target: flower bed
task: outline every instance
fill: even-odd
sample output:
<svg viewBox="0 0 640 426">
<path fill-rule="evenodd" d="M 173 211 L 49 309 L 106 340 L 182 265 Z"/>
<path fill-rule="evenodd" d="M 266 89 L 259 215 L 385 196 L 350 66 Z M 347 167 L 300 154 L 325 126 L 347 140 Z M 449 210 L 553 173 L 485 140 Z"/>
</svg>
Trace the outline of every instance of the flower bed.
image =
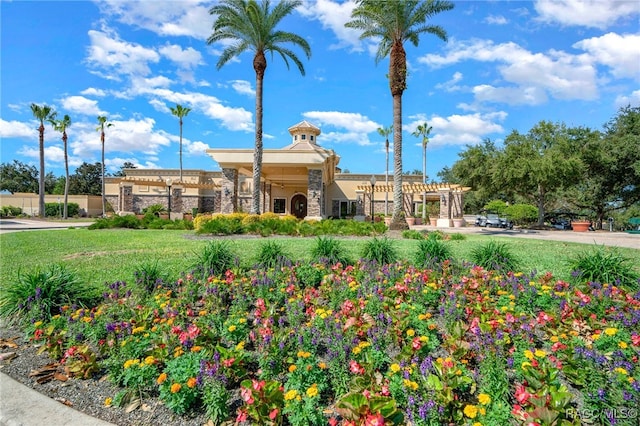
<svg viewBox="0 0 640 426">
<path fill-rule="evenodd" d="M 90 309 L 67 307 L 49 323 L 34 322 L 28 331 L 71 377 L 88 377 L 103 368 L 123 390 L 104 402 L 109 405 L 134 407 L 147 397 L 157 396 L 178 415 L 202 409 L 215 424 L 234 419 L 240 424 L 346 425 L 418 424 L 503 425 L 507 424 L 554 425 L 579 423 L 637 425 L 640 400 L 640 293 L 633 294 L 611 284 L 563 282 L 548 274 L 499 273 L 472 266 L 458 271 L 446 260 L 437 271 L 418 269 L 406 262 L 379 267 L 376 263 L 359 262 L 354 266 L 313 265 L 322 281 L 309 279 L 309 265 L 245 272 L 229 270 L 222 276 L 197 277 L 189 274 L 174 283 L 160 283 L 150 294 L 121 282 L 111 284 L 101 304 Z"/>
</svg>

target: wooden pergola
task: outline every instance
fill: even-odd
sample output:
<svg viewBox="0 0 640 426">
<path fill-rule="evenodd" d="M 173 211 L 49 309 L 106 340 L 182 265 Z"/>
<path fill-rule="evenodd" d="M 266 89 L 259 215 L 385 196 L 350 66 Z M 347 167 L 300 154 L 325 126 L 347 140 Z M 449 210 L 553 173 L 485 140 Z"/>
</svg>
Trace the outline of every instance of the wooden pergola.
<svg viewBox="0 0 640 426">
<path fill-rule="evenodd" d="M 402 184 L 402 192 L 406 194 L 436 193 L 449 191 L 452 192 L 465 192 L 470 190 L 470 187 L 464 187 L 458 184 L 438 183 L 425 184 L 421 183 Z M 364 184 L 365 185 L 358 185 L 356 190 L 371 194 L 373 187 L 373 192 L 378 193 L 392 193 L 394 189 L 393 184 L 386 185 L 384 184 L 379 185 L 377 184 L 373 186 Z"/>
<path fill-rule="evenodd" d="M 167 187 L 167 180 L 149 179 L 133 177 L 124 177 L 119 181 L 122 183 L 131 183 L 137 185 L 151 186 L 162 187 Z M 174 181 L 171 186 L 180 186 L 184 188 L 211 189 L 219 189 L 220 185 L 213 183 L 200 183 L 186 182 Z"/>
</svg>

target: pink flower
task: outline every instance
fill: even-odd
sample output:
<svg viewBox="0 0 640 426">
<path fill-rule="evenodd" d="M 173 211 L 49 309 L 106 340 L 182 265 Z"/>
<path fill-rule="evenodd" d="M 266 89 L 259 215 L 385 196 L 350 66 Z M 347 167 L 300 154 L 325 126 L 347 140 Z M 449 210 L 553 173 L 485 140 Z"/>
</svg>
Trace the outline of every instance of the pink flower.
<svg viewBox="0 0 640 426">
<path fill-rule="evenodd" d="M 246 421 L 248 417 L 247 414 L 247 412 L 243 410 L 240 410 L 236 419 L 236 423 L 240 423 Z"/>
<path fill-rule="evenodd" d="M 364 425 L 367 426 L 384 426 L 385 422 L 385 421 L 384 417 L 379 413 L 375 413 L 377 414 L 370 414 L 366 416 Z"/>
<path fill-rule="evenodd" d="M 631 337 L 632 344 L 635 346 L 640 346 L 640 335 L 636 334 L 633 334 Z"/>
<path fill-rule="evenodd" d="M 365 398 L 369 399 L 371 396 L 371 394 L 369 390 L 365 389 L 362 393 Z"/>
<path fill-rule="evenodd" d="M 387 385 L 383 385 L 381 388 L 381 394 L 384 396 L 389 396 L 390 394 L 389 386 Z"/>
<path fill-rule="evenodd" d="M 266 383 L 263 379 L 262 381 L 252 380 L 252 386 L 255 391 L 259 392 L 263 389 L 266 384 Z"/>
<path fill-rule="evenodd" d="M 277 417 L 280 409 L 276 408 L 269 413 L 269 417 L 271 420 L 275 420 Z"/>
<path fill-rule="evenodd" d="M 254 400 L 253 398 L 251 389 L 241 387 L 241 397 L 246 403 L 250 405 L 253 404 Z"/>
<path fill-rule="evenodd" d="M 353 360 L 352 359 L 349 363 L 350 371 L 355 374 L 364 374 L 365 371 L 363 367 L 357 362 Z"/>
<path fill-rule="evenodd" d="M 528 392 L 526 390 L 524 386 L 522 385 L 517 386 L 515 392 L 515 397 L 517 401 L 521 404 L 523 404 L 527 403 L 529 399 L 532 395 Z"/>
<path fill-rule="evenodd" d="M 420 339 L 419 337 L 415 337 L 412 341 L 412 348 L 417 351 L 417 350 L 421 349 L 422 343 L 421 345 Z"/>
</svg>

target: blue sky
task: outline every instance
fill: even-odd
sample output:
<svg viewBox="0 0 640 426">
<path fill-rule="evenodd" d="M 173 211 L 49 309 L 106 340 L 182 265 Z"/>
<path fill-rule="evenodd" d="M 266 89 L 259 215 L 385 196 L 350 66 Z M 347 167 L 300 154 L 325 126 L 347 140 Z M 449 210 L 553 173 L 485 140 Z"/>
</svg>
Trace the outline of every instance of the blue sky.
<svg viewBox="0 0 640 426">
<path fill-rule="evenodd" d="M 106 165 L 113 174 L 126 160 L 144 168 L 178 168 L 179 125 L 168 109 L 178 103 L 193 109 L 184 121 L 184 169 L 219 170 L 217 164 L 204 153 L 207 148 L 254 147 L 255 79 L 250 52 L 217 70 L 216 63 L 224 44 L 206 45 L 214 18 L 208 13 L 213 1 L 1 1 L 0 113 L 1 162 L 20 161 L 38 166 L 38 125 L 30 112 L 30 103 L 49 104 L 61 115 L 70 114 L 73 125 L 68 129 L 71 173 L 83 162 L 100 162 L 100 144 L 96 116 L 105 114 L 114 125 L 106 134 Z M 453 164 L 466 144 L 477 144 L 487 137 L 499 143 L 514 129 L 525 133 L 541 119 L 599 129 L 624 105 L 640 106 L 640 3 L 633 1 L 463 1 L 431 20 L 448 31 L 447 43 L 425 33 L 418 47 L 406 44 L 409 67 L 408 87 L 403 98 L 403 170 L 422 169 L 420 141 L 410 133 L 425 120 L 433 129 L 427 152 L 427 174 L 434 180 L 438 171 Z M 280 28 L 306 37 L 313 51 L 310 61 L 297 49 L 307 72 L 302 77 L 296 67 L 288 70 L 280 57 L 269 57 L 264 84 L 264 148 L 279 148 L 291 143 L 287 128 L 304 119 L 321 127 L 320 145 L 333 149 L 342 157 L 339 166 L 354 173 L 385 173 L 384 142 L 375 129 L 392 124 L 392 101 L 387 82 L 388 59 L 374 65 L 375 44 L 344 27 L 355 4 L 351 1 L 305 0 L 304 5 L 282 21 Z M 48 126 L 45 133 L 46 171 L 65 175 L 61 137 Z"/>
</svg>

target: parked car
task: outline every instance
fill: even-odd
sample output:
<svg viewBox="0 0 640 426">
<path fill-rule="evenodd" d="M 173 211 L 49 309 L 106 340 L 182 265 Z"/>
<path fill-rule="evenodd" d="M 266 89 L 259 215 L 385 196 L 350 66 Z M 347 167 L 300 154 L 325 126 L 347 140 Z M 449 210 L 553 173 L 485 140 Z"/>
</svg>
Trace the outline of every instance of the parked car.
<svg viewBox="0 0 640 426">
<path fill-rule="evenodd" d="M 545 216 L 545 221 L 549 223 L 551 227 L 561 230 L 572 230 L 571 222 L 578 216 L 574 213 L 562 212 L 556 212 L 554 213 L 550 213 Z"/>
</svg>

